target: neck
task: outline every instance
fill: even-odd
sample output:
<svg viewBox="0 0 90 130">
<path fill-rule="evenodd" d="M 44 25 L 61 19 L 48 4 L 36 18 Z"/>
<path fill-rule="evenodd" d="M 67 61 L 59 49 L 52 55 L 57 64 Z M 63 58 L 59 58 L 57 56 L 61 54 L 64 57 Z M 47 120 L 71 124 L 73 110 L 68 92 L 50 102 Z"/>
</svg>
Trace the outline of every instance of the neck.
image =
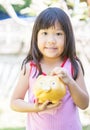
<svg viewBox="0 0 90 130">
<path fill-rule="evenodd" d="M 58 64 L 62 63 L 63 60 L 60 58 L 54 58 L 56 59 L 50 58 L 42 58 L 41 60 L 41 64 L 52 65 Z"/>
</svg>

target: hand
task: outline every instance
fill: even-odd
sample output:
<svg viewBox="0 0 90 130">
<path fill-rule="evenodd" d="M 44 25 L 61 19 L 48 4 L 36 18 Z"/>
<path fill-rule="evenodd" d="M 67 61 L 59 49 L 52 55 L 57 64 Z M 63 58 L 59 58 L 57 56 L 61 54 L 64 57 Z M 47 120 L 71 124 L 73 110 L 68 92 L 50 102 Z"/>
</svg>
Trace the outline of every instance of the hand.
<svg viewBox="0 0 90 130">
<path fill-rule="evenodd" d="M 53 104 L 52 105 L 49 101 L 45 101 L 45 102 L 41 104 L 37 102 L 39 101 L 36 101 L 34 107 L 35 111 L 38 112 L 45 110 L 47 110 L 57 107 L 62 103 L 60 102 Z"/>
<path fill-rule="evenodd" d="M 47 105 L 47 109 L 51 109 L 62 105 L 62 101 L 58 101 L 60 102 L 54 103 L 55 104 L 50 103 Z"/>
<path fill-rule="evenodd" d="M 55 67 L 51 72 L 50 75 L 56 75 L 66 84 L 68 84 L 72 79 L 68 74 L 66 70 L 63 68 L 59 67 Z"/>
</svg>

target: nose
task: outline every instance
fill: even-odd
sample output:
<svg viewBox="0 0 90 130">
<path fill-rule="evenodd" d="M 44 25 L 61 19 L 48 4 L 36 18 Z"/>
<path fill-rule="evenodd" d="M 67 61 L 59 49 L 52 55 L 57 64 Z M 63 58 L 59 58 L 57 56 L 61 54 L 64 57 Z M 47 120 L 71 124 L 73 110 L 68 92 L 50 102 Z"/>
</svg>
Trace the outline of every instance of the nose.
<svg viewBox="0 0 90 130">
<path fill-rule="evenodd" d="M 54 44 L 55 43 L 55 39 L 53 35 L 49 35 L 47 41 L 48 44 Z"/>
<path fill-rule="evenodd" d="M 51 85 L 43 85 L 43 90 L 47 92 L 51 89 L 50 86 Z"/>
</svg>

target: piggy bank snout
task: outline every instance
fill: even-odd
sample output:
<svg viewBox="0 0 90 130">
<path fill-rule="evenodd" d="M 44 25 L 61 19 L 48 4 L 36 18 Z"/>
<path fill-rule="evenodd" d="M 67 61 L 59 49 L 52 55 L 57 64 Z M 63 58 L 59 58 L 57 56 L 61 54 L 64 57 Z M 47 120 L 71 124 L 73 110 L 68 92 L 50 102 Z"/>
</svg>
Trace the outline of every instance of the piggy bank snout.
<svg viewBox="0 0 90 130">
<path fill-rule="evenodd" d="M 47 92 L 51 89 L 49 85 L 43 85 L 42 88 L 45 92 Z"/>
</svg>

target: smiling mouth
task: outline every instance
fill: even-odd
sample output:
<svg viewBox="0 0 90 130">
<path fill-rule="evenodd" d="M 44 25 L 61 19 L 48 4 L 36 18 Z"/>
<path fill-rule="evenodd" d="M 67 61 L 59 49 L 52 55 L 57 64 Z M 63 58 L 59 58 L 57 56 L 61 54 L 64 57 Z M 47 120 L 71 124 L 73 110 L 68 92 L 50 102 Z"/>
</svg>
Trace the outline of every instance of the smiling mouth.
<svg viewBox="0 0 90 130">
<path fill-rule="evenodd" d="M 58 48 L 52 47 L 45 47 L 45 49 L 50 50 L 56 50 Z"/>
</svg>

